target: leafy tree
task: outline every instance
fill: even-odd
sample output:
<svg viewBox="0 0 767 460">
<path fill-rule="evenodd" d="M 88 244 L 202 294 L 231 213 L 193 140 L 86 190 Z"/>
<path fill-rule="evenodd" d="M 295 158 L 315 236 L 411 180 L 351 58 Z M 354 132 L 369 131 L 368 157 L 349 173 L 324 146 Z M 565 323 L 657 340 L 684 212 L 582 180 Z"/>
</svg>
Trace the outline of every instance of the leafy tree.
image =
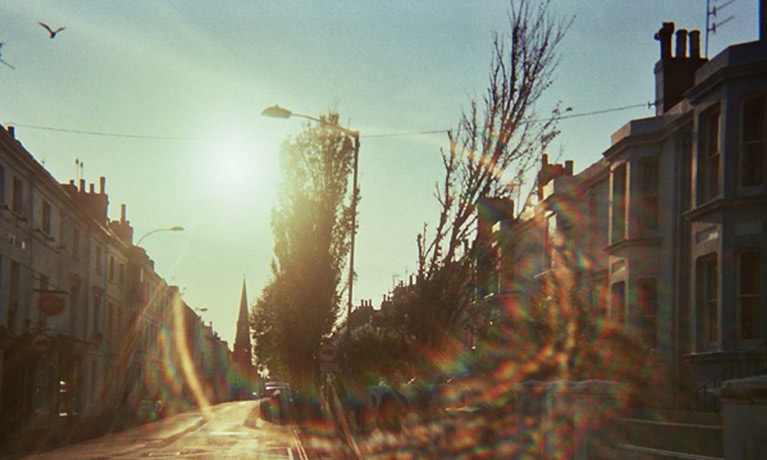
<svg viewBox="0 0 767 460">
<path fill-rule="evenodd" d="M 407 320 L 410 332 L 419 346 L 438 347 L 458 330 L 460 323 L 466 320 L 469 307 L 474 299 L 473 264 L 482 248 L 471 248 L 468 243 L 475 234 L 477 221 L 476 203 L 485 198 L 523 199 L 522 185 L 527 174 L 535 165 L 557 134 L 556 121 L 560 112 L 558 104 L 544 119 L 539 119 L 537 106 L 545 91 L 551 86 L 558 61 L 558 47 L 570 23 L 553 18 L 549 10 L 550 1 L 539 3 L 529 0 L 511 0 L 508 35 L 495 35 L 488 87 L 481 100 L 473 99 L 459 121 L 457 129 L 448 132 L 449 147 L 442 151 L 444 178 L 437 184 L 436 195 L 440 205 L 440 213 L 433 231 L 426 228 L 418 236 L 418 284 L 407 300 Z"/>
<path fill-rule="evenodd" d="M 335 111 L 321 117 L 319 123 L 307 125 L 295 139 L 284 144 L 281 150 L 280 165 L 279 202 L 272 215 L 272 227 L 275 239 L 272 267 L 273 279 L 263 290 L 251 313 L 255 353 L 260 371 L 267 369 L 272 374 L 291 381 L 294 385 L 311 385 L 317 374 L 317 357 L 322 339 L 330 334 L 339 312 L 342 271 L 349 248 L 351 213 L 348 177 L 352 170 L 354 142 L 337 127 L 339 116 Z"/>
</svg>

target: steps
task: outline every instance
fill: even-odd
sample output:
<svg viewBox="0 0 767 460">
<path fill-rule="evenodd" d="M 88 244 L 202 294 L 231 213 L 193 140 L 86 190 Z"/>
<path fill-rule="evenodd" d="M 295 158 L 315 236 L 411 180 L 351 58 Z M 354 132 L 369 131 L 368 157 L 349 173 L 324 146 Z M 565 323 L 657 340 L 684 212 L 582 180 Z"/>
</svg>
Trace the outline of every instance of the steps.
<svg viewBox="0 0 767 460">
<path fill-rule="evenodd" d="M 603 447 L 600 451 L 599 458 L 605 460 L 718 460 L 724 457 L 723 431 L 721 414 L 651 409 L 641 409 L 629 414 L 624 418 L 617 419 L 612 429 L 614 442 L 612 446 Z"/>
</svg>

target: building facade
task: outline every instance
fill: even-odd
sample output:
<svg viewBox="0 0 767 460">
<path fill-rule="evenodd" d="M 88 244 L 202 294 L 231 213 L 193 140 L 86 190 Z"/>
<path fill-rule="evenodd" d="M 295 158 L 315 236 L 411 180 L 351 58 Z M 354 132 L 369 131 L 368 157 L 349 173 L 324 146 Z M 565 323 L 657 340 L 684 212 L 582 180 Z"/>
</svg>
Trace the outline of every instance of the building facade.
<svg viewBox="0 0 767 460">
<path fill-rule="evenodd" d="M 490 292 L 482 292 L 482 298 L 514 298 L 513 306 L 531 305 L 533 295 L 550 279 L 566 280 L 557 270 L 564 268 L 597 320 L 608 320 L 620 326 L 655 354 L 656 371 L 669 377 L 653 404 L 713 408 L 710 397 L 723 380 L 767 373 L 767 83 L 767 41 L 762 10 L 760 40 L 731 46 L 710 60 L 700 56 L 700 32 L 675 31 L 674 23 L 665 23 L 655 37 L 660 41 L 661 57 L 656 66 L 656 116 L 630 121 L 612 135 L 612 144 L 599 161 L 575 175 L 571 163 L 550 165 L 545 157 L 538 178 L 538 201 L 514 220 L 511 213 L 483 224 L 493 228 L 491 243 L 494 270 L 480 278 L 495 277 Z"/>
<path fill-rule="evenodd" d="M 59 184 L 15 138 L 12 127 L 0 129 L 0 438 L 13 433 L 38 430 L 49 434 L 75 427 L 97 430 L 131 422 L 142 399 L 157 398 L 169 377 L 169 370 L 179 366 L 175 351 L 178 346 L 171 333 L 174 326 L 170 307 L 181 300 L 177 287 L 168 285 L 154 269 L 154 264 L 143 249 L 133 244 L 133 229 L 125 217 L 124 204 L 119 220 L 109 221 L 105 179 L 101 178 L 98 190 L 84 181 Z M 192 312 L 185 327 L 193 330 L 188 350 L 190 355 L 200 357 L 205 351 L 217 360 L 215 365 L 197 359 L 192 366 L 207 382 L 227 373 L 229 355 L 227 345 Z M 187 384 L 183 379 L 175 383 L 182 388 Z M 219 393 L 218 399 L 229 396 Z"/>
</svg>

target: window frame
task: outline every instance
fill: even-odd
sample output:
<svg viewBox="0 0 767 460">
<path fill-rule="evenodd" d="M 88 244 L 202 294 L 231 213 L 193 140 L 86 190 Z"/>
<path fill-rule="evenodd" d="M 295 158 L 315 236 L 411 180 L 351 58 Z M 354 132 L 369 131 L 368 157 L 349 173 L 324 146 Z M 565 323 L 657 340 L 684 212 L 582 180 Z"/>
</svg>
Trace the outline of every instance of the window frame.
<svg viewBox="0 0 767 460">
<path fill-rule="evenodd" d="M 720 197 L 722 182 L 721 178 L 722 170 L 721 162 L 722 140 L 722 110 L 718 104 L 701 113 L 699 120 L 699 141 L 697 161 L 698 189 L 696 195 L 697 204 L 702 205 Z"/>
<path fill-rule="evenodd" d="M 739 112 L 739 136 L 738 183 L 741 188 L 759 187 L 765 185 L 767 161 L 767 97 L 763 94 L 753 94 L 745 97 L 740 101 Z M 761 118 L 757 124 L 758 136 L 753 139 L 746 139 L 748 133 L 746 132 L 748 127 L 746 113 L 747 104 L 754 101 L 761 102 L 761 113 L 759 114 Z M 749 154 L 748 150 L 750 146 L 754 146 L 757 157 L 754 163 L 758 163 L 758 165 L 753 164 L 747 165 Z M 751 176 L 747 173 L 754 173 L 758 175 L 753 183 L 746 183 L 746 179 Z"/>
<path fill-rule="evenodd" d="M 23 216 L 25 212 L 24 205 L 24 183 L 22 179 L 15 175 L 14 174 L 12 178 L 11 203 L 11 210 L 19 216 Z"/>
<path fill-rule="evenodd" d="M 719 349 L 721 345 L 721 303 L 719 299 L 720 290 L 718 256 L 717 252 L 697 257 L 695 266 L 696 280 L 695 286 L 696 294 L 696 323 L 699 336 L 698 342 L 699 348 L 704 350 Z"/>
<path fill-rule="evenodd" d="M 628 164 L 624 162 L 616 166 L 612 171 L 611 196 L 610 236 L 610 242 L 615 243 L 626 240 L 627 230 L 627 220 L 626 215 L 628 207 Z"/>
<path fill-rule="evenodd" d="M 638 220 L 640 227 L 640 232 L 653 231 L 657 230 L 659 226 L 660 199 L 660 159 L 658 155 L 642 157 L 639 161 L 640 173 L 640 195 L 641 203 L 640 210 L 641 214 Z M 654 171 L 648 171 L 649 166 L 654 164 Z M 653 173 L 651 179 L 649 173 Z"/>
<path fill-rule="evenodd" d="M 611 320 L 621 328 L 625 326 L 626 317 L 627 317 L 626 311 L 627 307 L 626 296 L 627 293 L 625 280 L 621 280 L 615 282 L 610 285 L 610 312 L 609 312 Z"/>
<path fill-rule="evenodd" d="M 52 236 L 52 217 L 53 211 L 52 204 L 43 198 L 42 202 L 41 227 L 42 232 L 47 236 Z"/>
<path fill-rule="evenodd" d="M 764 339 L 764 316 L 765 314 L 763 292 L 763 272 L 762 253 L 761 248 L 755 247 L 739 249 L 736 254 L 737 265 L 736 286 L 736 302 L 737 340 L 739 344 L 753 345 L 761 343 Z M 757 334 L 752 337 L 744 337 L 743 332 L 744 332 L 743 303 L 744 299 L 750 299 L 755 300 Z M 756 273 L 753 279 L 756 289 L 754 292 L 743 293 L 745 279 L 743 275 L 744 267 L 744 254 L 755 255 Z"/>
<path fill-rule="evenodd" d="M 643 343 L 652 349 L 657 349 L 658 345 L 658 279 L 654 277 L 646 277 L 637 279 L 637 314 L 639 321 L 639 334 Z M 646 298 L 644 294 L 648 294 Z"/>
</svg>

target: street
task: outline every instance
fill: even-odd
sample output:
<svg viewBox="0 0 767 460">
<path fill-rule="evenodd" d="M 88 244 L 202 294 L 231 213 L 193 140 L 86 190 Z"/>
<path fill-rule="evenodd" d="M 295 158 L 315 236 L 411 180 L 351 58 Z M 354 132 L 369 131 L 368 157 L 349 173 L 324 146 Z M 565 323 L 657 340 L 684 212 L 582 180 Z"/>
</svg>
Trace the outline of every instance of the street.
<svg viewBox="0 0 767 460">
<path fill-rule="evenodd" d="M 154 423 L 145 424 L 122 432 L 109 434 L 94 439 L 23 458 L 30 460 L 83 459 L 141 459 L 152 458 L 229 459 L 294 459 L 305 458 L 290 425 L 278 425 L 267 422 L 258 417 L 258 401 L 238 401 L 211 406 L 204 416 L 202 410 L 197 410 L 175 415 Z"/>
</svg>

